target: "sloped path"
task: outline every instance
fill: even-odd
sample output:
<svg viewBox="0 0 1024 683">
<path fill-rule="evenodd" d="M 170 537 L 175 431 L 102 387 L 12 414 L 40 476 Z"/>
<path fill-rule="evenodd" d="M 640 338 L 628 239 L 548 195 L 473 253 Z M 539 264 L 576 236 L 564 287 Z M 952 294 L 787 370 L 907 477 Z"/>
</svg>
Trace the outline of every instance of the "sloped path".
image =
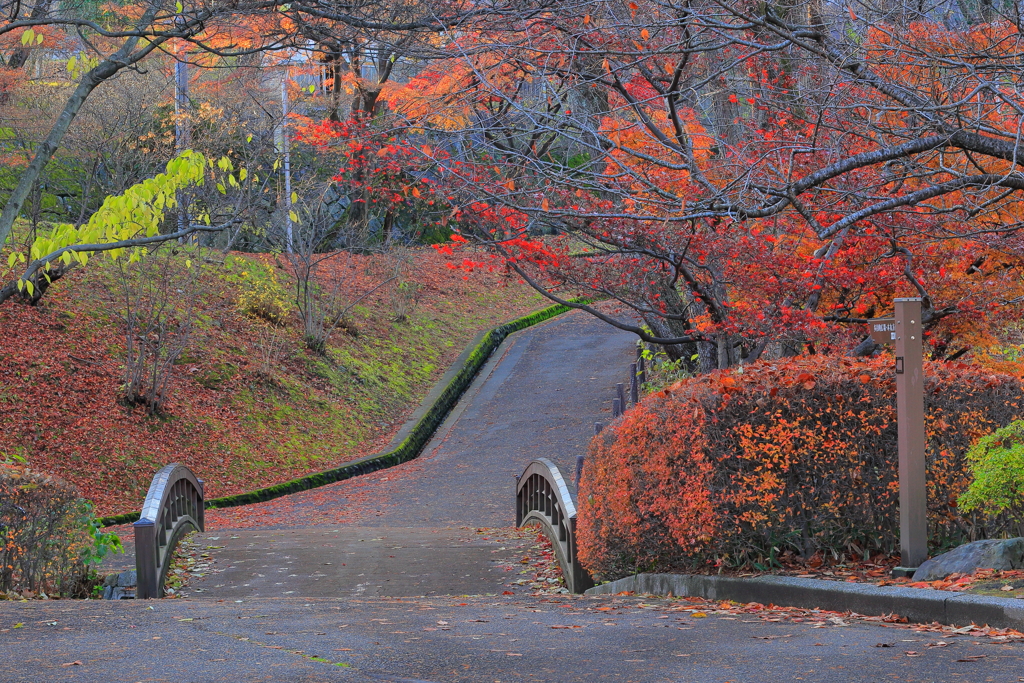
<svg viewBox="0 0 1024 683">
<path fill-rule="evenodd" d="M 519 576 L 522 558 L 530 554 L 531 539 L 502 531 L 514 525 L 514 479 L 532 458 L 543 456 L 554 460 L 568 478 L 573 475 L 577 453 L 584 452 L 595 421 L 608 420 L 615 382 L 624 381 L 634 353 L 634 336 L 612 329 L 584 314 L 569 314 L 513 335 L 495 354 L 421 457 L 403 465 L 262 504 L 210 512 L 204 541 L 219 570 L 191 584 L 192 594 L 229 599 L 299 595 L 322 597 L 379 595 L 398 596 L 503 593 Z"/>
</svg>

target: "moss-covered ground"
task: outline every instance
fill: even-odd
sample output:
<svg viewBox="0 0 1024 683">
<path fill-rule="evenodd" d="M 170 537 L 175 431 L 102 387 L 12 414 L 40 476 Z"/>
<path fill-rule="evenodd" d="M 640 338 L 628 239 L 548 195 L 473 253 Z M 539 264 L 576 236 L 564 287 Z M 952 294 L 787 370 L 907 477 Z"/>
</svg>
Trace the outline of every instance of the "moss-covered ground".
<svg viewBox="0 0 1024 683">
<path fill-rule="evenodd" d="M 262 487 L 382 450 L 438 378 L 478 332 L 545 305 L 540 297 L 524 286 L 490 273 L 475 273 L 467 280 L 432 249 L 414 250 L 400 280 L 416 297 L 403 297 L 387 286 L 353 305 L 320 354 L 307 349 L 293 305 L 290 272 L 274 257 L 232 254 L 221 264 L 208 262 L 194 296 L 197 305 L 196 328 L 187 347 L 172 366 L 169 398 L 161 415 L 148 415 L 145 407 L 124 405 L 125 330 L 116 266 L 97 260 L 54 284 L 41 306 L 30 307 L 10 301 L 0 307 L 0 452 L 26 457 L 32 466 L 70 480 L 95 502 L 101 515 L 138 509 L 154 472 L 171 461 L 190 465 L 205 481 L 210 498 Z M 344 284 L 356 294 L 375 276 L 370 256 L 347 260 Z M 281 308 L 277 326 L 253 313 L 252 298 Z"/>
</svg>

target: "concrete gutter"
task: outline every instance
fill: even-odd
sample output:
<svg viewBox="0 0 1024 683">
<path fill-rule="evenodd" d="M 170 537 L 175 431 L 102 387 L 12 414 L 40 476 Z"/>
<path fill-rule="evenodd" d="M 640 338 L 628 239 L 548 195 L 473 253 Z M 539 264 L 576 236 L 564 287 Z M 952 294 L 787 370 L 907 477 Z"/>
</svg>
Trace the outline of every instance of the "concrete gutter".
<svg viewBox="0 0 1024 683">
<path fill-rule="evenodd" d="M 386 450 L 392 450 L 398 447 L 412 432 L 420 421 L 441 397 L 444 392 L 455 377 L 467 363 L 471 354 L 479 345 L 485 336 L 491 330 L 483 330 L 476 335 L 445 373 L 434 385 L 418 407 L 406 421 L 392 440 Z M 492 358 L 498 354 L 492 353 Z"/>
<path fill-rule="evenodd" d="M 679 597 L 697 597 L 715 600 L 729 600 L 743 603 L 754 602 L 801 608 L 844 612 L 849 611 L 864 615 L 896 614 L 913 622 L 966 625 L 973 624 L 1024 630 L 1024 600 L 957 593 L 928 589 L 894 587 L 790 577 L 768 576 L 749 578 L 676 574 L 639 574 L 594 587 L 586 591 L 586 595 L 606 595 L 627 591 L 640 594 L 665 595 L 672 594 Z"/>
</svg>

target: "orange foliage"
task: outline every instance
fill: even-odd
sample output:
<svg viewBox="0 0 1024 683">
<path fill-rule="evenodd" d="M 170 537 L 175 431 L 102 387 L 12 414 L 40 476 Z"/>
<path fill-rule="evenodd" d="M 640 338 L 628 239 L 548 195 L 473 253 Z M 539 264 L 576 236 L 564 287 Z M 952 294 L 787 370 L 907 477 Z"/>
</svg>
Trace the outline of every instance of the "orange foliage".
<svg viewBox="0 0 1024 683">
<path fill-rule="evenodd" d="M 897 425 L 892 357 L 863 361 L 816 356 L 750 365 L 739 372 L 719 372 L 686 380 L 652 396 L 592 441 L 583 477 L 579 522 L 580 556 L 586 568 L 607 579 L 636 571 L 691 569 L 709 565 L 764 566 L 786 551 L 807 557 L 822 551 L 834 557 L 893 552 L 898 546 Z M 1024 415 L 1024 384 L 1018 378 L 956 363 L 927 363 L 926 399 L 929 523 L 933 548 L 966 538 L 992 537 L 1004 531 L 1007 520 L 961 516 L 954 505 L 969 481 L 964 453 L 979 437 Z"/>
</svg>

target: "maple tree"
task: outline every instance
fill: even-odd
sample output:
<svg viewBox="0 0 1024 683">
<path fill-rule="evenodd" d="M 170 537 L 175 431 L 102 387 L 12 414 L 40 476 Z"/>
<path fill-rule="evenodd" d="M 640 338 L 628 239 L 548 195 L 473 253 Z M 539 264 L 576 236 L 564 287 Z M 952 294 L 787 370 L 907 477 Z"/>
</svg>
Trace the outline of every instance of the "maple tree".
<svg viewBox="0 0 1024 683">
<path fill-rule="evenodd" d="M 5 97 L 8 101 L 26 64 L 33 63 L 38 76 L 44 70 L 56 80 L 48 85 L 50 102 L 63 101 L 44 124 L 47 130 L 36 138 L 16 128 L 4 129 L 2 140 L 16 140 L 16 145 L 4 144 L 13 168 L 13 184 L 0 215 L 0 244 L 8 243 L 15 221 L 29 202 L 34 232 L 38 221 L 44 172 L 68 138 L 69 131 L 94 91 L 124 72 L 145 66 L 162 68 L 167 64 L 164 54 L 173 56 L 178 87 L 174 106 L 185 105 L 174 117 L 175 153 L 187 152 L 193 145 L 192 130 L 196 124 L 186 91 L 189 80 L 180 66 L 184 63 L 208 70 L 229 69 L 238 81 L 259 70 L 279 70 L 293 58 L 302 62 L 310 58 L 310 39 L 348 45 L 347 58 L 352 69 L 349 80 L 357 93 L 352 111 L 374 115 L 376 99 L 392 71 L 401 47 L 416 42 L 419 35 L 434 36 L 481 12 L 457 3 L 362 2 L 340 8 L 329 2 L 285 3 L 267 0 L 214 4 L 153 0 L 117 6 L 73 6 L 39 0 L 30 6 L 15 0 L 5 0 L 0 7 L 6 14 L 0 24 L 0 69 Z M 98 207 L 87 196 L 94 185 L 91 176 L 82 191 L 80 224 Z M 181 207 L 177 231 L 164 230 L 144 236 L 150 242 L 174 232 L 178 239 L 192 210 Z M 369 53 L 376 55 L 376 86 L 364 78 L 360 62 Z M 131 149 L 167 147 L 165 142 L 141 131 Z M 336 120 L 339 94 L 343 88 L 338 72 L 329 81 Z M 329 61 L 330 50 L 313 49 L 314 60 Z M 217 153 L 232 155 L 240 144 L 236 141 Z M 47 273 L 47 283 L 63 274 L 59 269 Z M 166 120 L 152 125 L 165 137 Z M 83 167 L 78 173 L 95 176 L 98 166 L 94 164 L 91 175 Z M 233 244 L 242 232 L 235 231 L 227 245 Z M 283 55 L 286 61 L 266 56 L 270 53 Z"/>
<path fill-rule="evenodd" d="M 593 0 L 529 15 L 501 32 L 468 33 L 450 45 L 450 59 L 432 66 L 391 98 L 393 108 L 438 146 L 462 155 L 463 167 L 446 167 L 446 178 L 464 208 L 475 207 L 476 229 L 464 233 L 490 249 L 496 260 L 557 302 L 583 290 L 620 301 L 625 313 L 617 317 L 583 304 L 576 305 L 707 370 L 753 361 L 768 349 L 781 356 L 806 348 L 871 353 L 875 344 L 863 339 L 863 321 L 890 312 L 893 296 L 922 296 L 933 356 L 940 358 L 995 344 L 1002 326 L 1020 316 L 1020 221 L 1019 128 L 1024 105 L 1018 85 L 1020 30 L 1013 8 L 971 12 L 947 2 L 928 9 L 857 2 L 845 10 L 815 2 L 768 5 L 702 2 L 675 3 Z M 461 146 L 468 137 L 475 142 L 471 155 Z"/>
</svg>

